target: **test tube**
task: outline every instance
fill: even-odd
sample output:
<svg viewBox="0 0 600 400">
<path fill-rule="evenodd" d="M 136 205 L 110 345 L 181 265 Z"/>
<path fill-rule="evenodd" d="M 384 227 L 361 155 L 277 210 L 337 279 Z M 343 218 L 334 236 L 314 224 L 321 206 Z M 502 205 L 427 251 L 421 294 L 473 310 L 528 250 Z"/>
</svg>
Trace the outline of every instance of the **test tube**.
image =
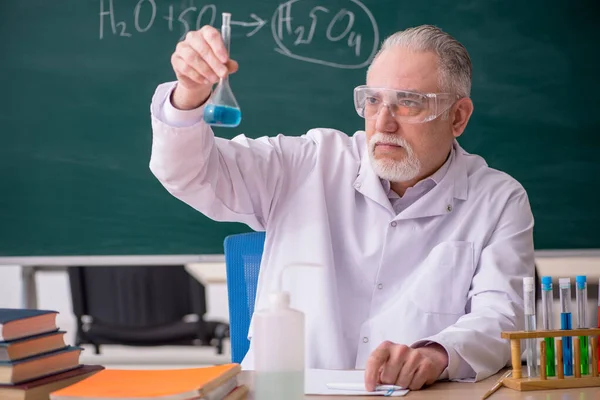
<svg viewBox="0 0 600 400">
<path fill-rule="evenodd" d="M 576 276 L 576 299 L 578 315 L 578 323 L 577 328 L 588 328 L 587 323 L 588 314 L 587 311 L 587 287 L 586 276 Z M 579 336 L 580 350 L 580 370 L 582 375 L 587 375 L 589 372 L 589 354 L 588 350 L 589 346 L 588 336 Z"/>
<path fill-rule="evenodd" d="M 570 311 L 571 295 L 571 291 L 570 278 L 559 278 L 559 289 L 561 309 L 561 330 L 572 330 L 572 316 Z M 563 351 L 563 357 L 564 375 L 569 376 L 573 375 L 573 367 L 572 338 L 569 336 L 565 336 L 562 341 Z"/>
<path fill-rule="evenodd" d="M 542 300 L 542 328 L 545 330 L 549 330 L 553 329 L 553 315 L 552 311 L 553 299 L 553 289 L 552 278 L 549 276 L 545 276 L 541 278 Z M 556 375 L 555 366 L 555 343 L 553 337 L 544 338 L 546 349 L 546 377 L 552 377 Z M 559 366 L 560 369 L 563 366 Z"/>
<path fill-rule="evenodd" d="M 598 297 L 598 328 L 600 328 L 600 294 Z M 598 369 L 600 372 L 600 346 L 598 346 L 597 351 L 598 365 Z M 600 289 L 600 278 L 599 281 L 599 286 L 598 286 Z"/>
<path fill-rule="evenodd" d="M 525 310 L 525 331 L 536 331 L 535 298 L 535 286 L 533 277 L 524 277 L 523 280 L 524 300 Z M 526 339 L 526 354 L 528 377 L 538 377 L 537 356 L 537 341 L 535 338 Z"/>
</svg>

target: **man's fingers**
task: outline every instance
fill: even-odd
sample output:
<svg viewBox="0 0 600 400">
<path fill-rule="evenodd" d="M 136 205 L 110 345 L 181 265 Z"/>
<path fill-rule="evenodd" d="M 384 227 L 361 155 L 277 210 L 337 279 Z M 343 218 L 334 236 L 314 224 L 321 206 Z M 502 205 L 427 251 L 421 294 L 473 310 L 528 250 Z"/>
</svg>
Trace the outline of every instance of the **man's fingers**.
<svg viewBox="0 0 600 400">
<path fill-rule="evenodd" d="M 396 380 L 393 382 L 388 382 L 391 384 L 395 384 L 402 387 L 407 388 L 411 385 L 414 376 L 421 363 L 424 359 L 416 350 L 410 349 L 406 354 L 404 358 L 402 367 L 397 376 Z"/>
<path fill-rule="evenodd" d="M 390 347 L 385 342 L 372 352 L 366 364 L 365 375 L 365 386 L 368 391 L 373 391 L 378 382 L 379 377 L 381 368 L 385 365 L 390 355 Z"/>
<path fill-rule="evenodd" d="M 199 83 L 188 78 L 184 76 L 178 76 L 178 82 L 184 86 L 186 88 L 192 90 L 198 87 Z M 208 84 L 208 81 L 204 80 L 201 84 L 203 85 Z"/>
<path fill-rule="evenodd" d="M 178 46 L 176 53 L 177 56 L 184 60 L 187 65 L 185 67 L 185 71 L 193 70 L 204 77 L 204 78 L 210 82 L 215 82 L 219 79 L 217 75 L 214 71 L 206 62 L 202 57 L 202 56 L 198 54 L 196 50 L 186 43 L 182 42 Z"/>
<path fill-rule="evenodd" d="M 227 68 L 217 57 L 207 42 L 200 37 L 197 32 L 190 32 L 181 49 L 182 57 L 196 68 L 202 67 L 209 74 L 206 78 L 213 81 L 218 79 L 220 77 L 224 77 L 227 73 Z"/>
<path fill-rule="evenodd" d="M 183 42 L 178 43 L 176 49 L 171 58 L 171 64 L 179 82 L 171 98 L 176 107 L 182 109 L 192 109 L 203 103 L 210 92 L 211 86 L 219 81 L 220 77 L 226 77 L 230 70 L 237 71 L 237 63 L 231 63 L 222 40 L 218 31 L 210 26 L 205 26 L 201 30 L 189 32 Z"/>
<path fill-rule="evenodd" d="M 404 365 L 406 361 L 406 358 L 410 350 L 404 346 L 395 345 L 391 350 L 389 358 L 385 365 L 384 365 L 380 375 L 380 379 L 379 379 L 382 384 L 395 384 Z"/>
<path fill-rule="evenodd" d="M 410 384 L 409 383 L 408 389 L 413 390 L 418 390 L 422 388 L 427 382 L 429 376 L 426 370 L 427 369 L 420 366 L 419 366 L 416 371 L 415 371 Z"/>
<path fill-rule="evenodd" d="M 436 382 L 441 374 L 438 374 L 437 371 L 439 371 L 438 367 L 431 361 L 430 361 L 425 365 L 423 367 L 423 372 L 427 372 L 426 377 L 425 385 L 430 385 Z"/>
<path fill-rule="evenodd" d="M 236 73 L 239 67 L 238 63 L 235 60 L 229 59 L 227 63 L 227 67 L 230 74 Z"/>
<path fill-rule="evenodd" d="M 212 52 L 215 54 L 221 64 L 225 64 L 228 60 L 229 56 L 225 47 L 223 40 L 219 31 L 213 27 L 209 25 L 202 27 L 199 32 L 203 38 L 210 47 Z"/>
<path fill-rule="evenodd" d="M 182 81 L 185 85 L 191 88 L 198 85 L 205 85 L 210 82 L 199 72 L 193 68 L 183 59 L 176 54 L 174 54 L 171 60 L 173 68 L 177 76 L 178 80 Z"/>
<path fill-rule="evenodd" d="M 439 345 L 437 347 L 433 345 L 424 348 L 414 349 L 408 346 L 385 341 L 371 355 L 367 361 L 365 375 L 365 385 L 368 391 L 373 391 L 378 384 L 392 384 L 413 390 L 419 390 L 425 385 L 433 384 L 440 375 L 441 364 L 447 365 L 447 354 L 445 349 Z"/>
</svg>

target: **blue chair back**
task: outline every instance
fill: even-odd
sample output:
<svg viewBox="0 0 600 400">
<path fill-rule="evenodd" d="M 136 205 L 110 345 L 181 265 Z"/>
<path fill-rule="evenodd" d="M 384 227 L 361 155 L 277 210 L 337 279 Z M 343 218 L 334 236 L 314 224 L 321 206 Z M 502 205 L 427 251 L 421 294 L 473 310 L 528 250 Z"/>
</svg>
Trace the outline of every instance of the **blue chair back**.
<svg viewBox="0 0 600 400">
<path fill-rule="evenodd" d="M 231 235 L 224 239 L 224 250 L 226 266 L 228 299 L 229 309 L 232 362 L 240 363 L 248 351 L 250 343 L 247 338 L 251 317 L 254 310 L 254 306 L 257 284 L 265 238 L 265 232 L 253 232 Z"/>
</svg>

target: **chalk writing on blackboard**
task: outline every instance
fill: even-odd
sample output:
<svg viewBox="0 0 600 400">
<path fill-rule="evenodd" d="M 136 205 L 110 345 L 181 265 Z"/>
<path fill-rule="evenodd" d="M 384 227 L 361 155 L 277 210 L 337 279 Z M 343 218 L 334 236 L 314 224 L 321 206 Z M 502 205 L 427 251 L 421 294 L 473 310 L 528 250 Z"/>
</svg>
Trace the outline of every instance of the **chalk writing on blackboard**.
<svg viewBox="0 0 600 400">
<path fill-rule="evenodd" d="M 379 38 L 378 26 L 372 12 L 358 0 L 339 1 L 334 8 L 329 1 L 308 9 L 304 0 L 290 0 L 277 6 L 271 17 L 271 35 L 275 43 L 274 50 L 284 56 L 305 62 L 346 69 L 362 68 L 369 64 L 377 50 Z M 120 0 L 100 0 L 99 25 L 99 40 L 105 39 L 108 35 L 129 38 L 134 34 L 142 34 L 149 31 L 161 20 L 170 32 L 181 32 L 178 40 L 183 40 L 189 31 L 200 29 L 204 25 L 219 26 L 217 5 L 213 4 L 197 5 L 192 1 L 184 5 L 167 4 L 165 10 L 160 10 L 155 0 L 138 0 L 134 8 L 124 13 L 122 8 L 115 10 L 115 4 L 121 6 Z M 251 13 L 245 20 L 232 20 L 230 24 L 244 29 L 244 36 L 249 38 L 256 35 L 268 22 L 255 13 Z M 324 43 L 336 46 L 334 51 L 319 51 L 320 57 L 314 57 L 315 49 Z M 122 4 L 133 5 L 128 0 Z M 360 19 L 362 23 L 356 23 Z"/>
<path fill-rule="evenodd" d="M 368 8 L 358 0 L 347 0 L 347 7 L 336 9 L 322 5 L 313 7 L 308 13 L 311 22 L 308 26 L 300 25 L 294 26 L 294 5 L 300 5 L 303 0 L 291 0 L 279 5 L 272 18 L 271 25 L 273 38 L 277 46 L 275 50 L 281 54 L 299 60 L 339 68 L 361 68 L 369 64 L 377 50 L 379 39 L 378 27 L 375 18 Z M 327 41 L 340 44 L 336 52 L 329 52 L 327 59 L 311 57 L 311 48 L 302 45 L 310 45 L 315 37 L 319 24 L 323 24 L 326 28 L 324 34 Z M 350 60 L 346 57 L 343 63 L 335 60 L 342 53 L 348 48 L 354 54 L 354 59 Z M 361 25 L 362 32 L 355 23 L 358 16 L 369 22 Z M 372 38 L 367 45 L 362 39 L 366 36 Z M 368 29 L 364 31 L 366 25 Z"/>
</svg>

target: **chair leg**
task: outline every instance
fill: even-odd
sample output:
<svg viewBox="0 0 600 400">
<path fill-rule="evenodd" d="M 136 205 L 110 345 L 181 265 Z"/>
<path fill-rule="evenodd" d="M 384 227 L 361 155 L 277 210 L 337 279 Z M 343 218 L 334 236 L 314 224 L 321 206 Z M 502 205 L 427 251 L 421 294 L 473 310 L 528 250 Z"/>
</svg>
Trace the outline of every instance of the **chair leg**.
<svg viewBox="0 0 600 400">
<path fill-rule="evenodd" d="M 82 324 L 80 316 L 77 316 L 77 324 L 75 338 L 75 346 L 80 346 L 85 343 L 84 337 Z"/>
<path fill-rule="evenodd" d="M 229 325 L 225 323 L 213 321 L 202 321 L 202 326 L 200 334 L 202 338 L 201 341 L 203 345 L 208 346 L 213 346 L 216 348 L 217 354 L 223 354 L 224 340 L 229 337 Z"/>
<path fill-rule="evenodd" d="M 215 336 L 217 340 L 217 352 L 219 355 L 223 354 L 223 347 L 224 339 L 228 337 L 229 337 L 230 333 L 229 332 L 229 325 L 227 324 L 222 323 L 218 323 L 215 330 Z"/>
</svg>

